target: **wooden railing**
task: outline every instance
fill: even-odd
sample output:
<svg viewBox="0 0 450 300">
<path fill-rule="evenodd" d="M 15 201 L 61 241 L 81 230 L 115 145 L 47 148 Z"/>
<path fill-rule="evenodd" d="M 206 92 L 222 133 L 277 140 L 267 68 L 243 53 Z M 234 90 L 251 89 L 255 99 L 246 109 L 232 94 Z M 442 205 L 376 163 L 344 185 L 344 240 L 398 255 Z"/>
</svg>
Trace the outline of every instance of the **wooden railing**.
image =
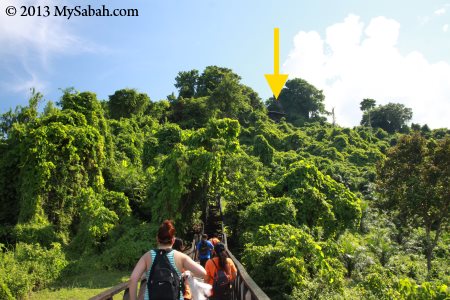
<svg viewBox="0 0 450 300">
<path fill-rule="evenodd" d="M 232 300 L 271 300 L 262 290 L 253 280 L 248 274 L 245 269 L 239 261 L 233 256 L 231 252 L 227 250 L 228 255 L 233 261 L 238 271 L 237 277 L 233 284 Z"/>
<path fill-rule="evenodd" d="M 123 298 L 124 300 L 128 300 L 130 296 L 129 295 L 129 281 L 127 281 L 113 287 L 89 299 L 90 300 L 112 300 L 114 296 L 124 291 Z M 138 299 L 144 299 L 144 295 L 146 284 L 147 286 L 147 281 L 144 273 L 140 280 L 141 283 L 140 286 L 138 297 Z"/>
<path fill-rule="evenodd" d="M 268 300 L 270 299 L 253 280 L 242 265 L 227 248 L 227 254 L 233 261 L 237 270 L 237 276 L 232 288 L 232 300 Z M 123 292 L 123 300 L 129 300 L 129 281 L 127 281 L 111 288 L 89 299 L 92 300 L 112 300 L 114 297 Z M 143 299 L 147 282 L 144 274 L 141 278 L 138 299 Z M 191 248 L 185 253 L 193 258 L 195 254 L 194 247 L 195 243 L 193 243 Z M 223 240 L 226 244 L 226 236 L 224 233 Z"/>
<path fill-rule="evenodd" d="M 219 197 L 218 202 L 219 208 L 222 219 L 222 241 L 226 246 L 226 250 L 228 255 L 233 261 L 236 267 L 237 271 L 237 275 L 236 279 L 233 284 L 232 290 L 232 300 L 271 300 L 265 293 L 254 281 L 249 275 L 243 266 L 235 257 L 228 248 L 228 244 L 227 237 L 223 220 L 222 204 Z"/>
</svg>

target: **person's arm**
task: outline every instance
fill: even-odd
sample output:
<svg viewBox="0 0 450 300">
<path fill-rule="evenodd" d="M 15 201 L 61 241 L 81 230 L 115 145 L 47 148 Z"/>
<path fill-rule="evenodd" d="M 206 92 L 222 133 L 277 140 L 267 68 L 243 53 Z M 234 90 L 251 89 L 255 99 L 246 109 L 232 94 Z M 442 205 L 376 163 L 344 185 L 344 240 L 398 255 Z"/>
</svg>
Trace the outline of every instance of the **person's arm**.
<svg viewBox="0 0 450 300">
<path fill-rule="evenodd" d="M 138 282 L 142 275 L 147 269 L 146 256 L 150 255 L 148 254 L 150 253 L 145 253 L 140 259 L 136 265 L 130 277 L 129 288 L 129 290 L 130 300 L 136 300 L 137 298 L 137 288 Z"/>
<path fill-rule="evenodd" d="M 204 268 L 199 264 L 194 261 L 188 256 L 184 254 L 183 255 L 183 269 L 191 271 L 195 277 L 204 278 L 206 274 L 206 272 Z"/>
<path fill-rule="evenodd" d="M 214 249 L 214 245 L 209 241 L 208 240 L 209 245 L 208 245 L 211 251 L 212 250 Z"/>
</svg>

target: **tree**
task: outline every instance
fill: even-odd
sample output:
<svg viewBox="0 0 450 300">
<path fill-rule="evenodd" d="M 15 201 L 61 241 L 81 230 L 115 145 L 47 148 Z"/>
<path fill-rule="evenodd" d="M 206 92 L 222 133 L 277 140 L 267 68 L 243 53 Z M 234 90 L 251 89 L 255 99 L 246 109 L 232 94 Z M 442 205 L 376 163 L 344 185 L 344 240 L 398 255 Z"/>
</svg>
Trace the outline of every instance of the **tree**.
<svg viewBox="0 0 450 300">
<path fill-rule="evenodd" d="M 432 254 L 442 232 L 449 224 L 450 190 L 450 137 L 437 141 L 428 141 L 418 133 L 415 134 L 401 138 L 397 145 L 389 151 L 385 163 L 378 169 L 379 179 L 378 188 L 383 196 L 380 206 L 391 211 L 395 210 L 395 216 L 399 221 L 400 226 L 406 227 L 411 226 L 425 228 L 425 244 L 428 272 L 430 276 Z"/>
<path fill-rule="evenodd" d="M 368 126 L 371 127 L 371 119 L 370 114 L 371 110 L 375 107 L 376 103 L 376 102 L 374 99 L 366 98 L 360 103 L 360 107 L 361 111 L 366 112 L 367 112 L 368 116 Z"/>
<path fill-rule="evenodd" d="M 128 118 L 132 117 L 134 115 L 141 115 L 145 110 L 150 103 L 150 99 L 148 95 L 144 93 L 139 93 L 134 89 L 122 89 L 117 91 L 112 95 L 109 96 L 109 100 L 108 104 L 110 112 L 110 117 L 114 119 L 120 119 L 121 117 Z"/>
<path fill-rule="evenodd" d="M 265 165 L 269 165 L 273 162 L 273 158 L 275 150 L 274 149 L 263 135 L 256 135 L 254 139 L 254 147 L 253 149 L 255 156 L 259 157 L 260 161 Z"/>
<path fill-rule="evenodd" d="M 197 86 L 199 78 L 199 74 L 198 70 L 193 70 L 189 71 L 185 71 L 179 72 L 176 78 L 175 79 L 176 81 L 175 86 L 179 91 L 179 98 L 183 97 L 184 98 L 190 98 L 195 96 L 197 88 Z"/>
<path fill-rule="evenodd" d="M 297 221 L 299 225 L 306 224 L 309 228 L 322 227 L 326 237 L 336 236 L 348 228 L 355 228 L 360 221 L 361 215 L 360 199 L 342 184 L 338 183 L 329 176 L 322 173 L 316 167 L 301 160 L 290 165 L 289 170 L 284 174 L 279 182 L 272 189 L 273 194 L 278 197 L 286 196 L 292 198 L 297 209 Z"/>
<path fill-rule="evenodd" d="M 196 97 L 200 97 L 207 96 L 211 95 L 214 90 L 215 90 L 225 77 L 227 75 L 229 75 L 231 80 L 239 81 L 241 78 L 237 74 L 233 73 L 231 69 L 215 66 L 207 66 L 199 78 L 198 83 Z"/>
<path fill-rule="evenodd" d="M 412 117 L 412 110 L 406 107 L 402 104 L 396 103 L 389 103 L 386 105 L 380 105 L 377 107 L 370 110 L 370 122 L 369 119 L 369 113 L 364 113 L 361 123 L 361 125 L 370 126 L 377 128 L 381 128 L 391 133 L 401 130 Z"/>
<path fill-rule="evenodd" d="M 179 97 L 169 100 L 171 104 L 171 113 L 169 116 L 170 121 L 175 122 L 185 128 L 196 128 L 203 127 L 210 118 L 229 118 L 238 119 L 241 124 L 247 124 L 254 111 L 256 115 L 265 116 L 264 105 L 256 92 L 250 88 L 240 83 L 241 78 L 230 69 L 214 66 L 208 66 L 199 77 L 197 69 L 178 73 L 175 86 L 179 89 Z"/>
<path fill-rule="evenodd" d="M 182 130 L 175 124 L 166 124 L 156 135 L 159 140 L 148 147 L 160 149 L 149 149 L 149 152 L 165 154 L 161 157 L 160 166 L 156 172 L 156 178 L 149 186 L 147 198 L 141 209 L 151 212 L 152 221 L 159 222 L 170 217 L 178 224 L 187 225 L 194 219 L 199 211 L 205 211 L 207 202 L 210 198 L 215 196 L 224 179 L 219 174 L 222 168 L 221 158 L 232 154 L 238 150 L 238 138 L 240 127 L 236 120 L 222 119 L 208 122 L 207 127 L 197 131 L 186 140 L 182 141 Z"/>
<path fill-rule="evenodd" d="M 37 118 L 38 112 L 38 106 L 44 96 L 33 88 L 30 89 L 31 94 L 28 101 L 29 105 L 24 107 L 18 106 L 15 108 L 14 113 L 11 109 L 5 113 L 0 115 L 0 134 L 3 136 L 7 136 L 12 127 L 14 123 L 21 123 L 25 124 L 33 121 Z"/>
<path fill-rule="evenodd" d="M 97 98 L 96 94 L 92 92 L 79 92 L 72 88 L 63 89 L 63 94 L 60 100 L 57 104 L 61 107 L 63 111 L 70 110 L 83 114 L 88 124 L 98 129 L 104 139 L 105 147 L 105 153 L 108 158 L 113 156 L 113 143 L 109 128 L 101 102 Z"/>
<path fill-rule="evenodd" d="M 324 104 L 325 97 L 322 91 L 317 89 L 306 81 L 298 78 L 287 81 L 279 96 L 278 100 L 271 98 L 268 102 L 268 109 L 286 113 L 286 117 L 289 122 L 300 125 L 304 124 L 306 122 L 322 121 L 321 114 L 327 114 Z"/>
<path fill-rule="evenodd" d="M 289 297 L 295 288 L 300 289 L 304 291 L 308 289 L 308 285 L 313 281 L 318 285 L 318 289 L 327 289 L 335 293 L 342 289 L 343 281 L 343 267 L 332 258 L 325 253 L 326 245 L 316 242 L 307 230 L 302 229 L 286 224 L 268 224 L 264 226 L 260 226 L 256 233 L 251 237 L 251 242 L 246 244 L 242 256 L 242 260 L 249 271 L 250 276 L 261 286 L 271 299 L 277 300 L 284 299 L 299 299 L 296 297 Z M 310 297 L 314 299 L 317 297 Z"/>
<path fill-rule="evenodd" d="M 211 108 L 208 104 L 208 97 L 201 97 L 197 98 L 181 98 L 171 103 L 171 110 L 169 116 L 169 121 L 174 122 L 181 126 L 183 128 L 197 128 L 204 127 L 208 121 L 212 116 Z"/>
<path fill-rule="evenodd" d="M 238 119 L 242 115 L 248 116 L 251 111 L 250 100 L 243 93 L 243 86 L 239 83 L 239 79 L 234 76 L 230 74 L 226 74 L 211 94 L 208 100 L 208 107 L 217 110 L 217 117 L 222 118 L 231 118 Z"/>
<path fill-rule="evenodd" d="M 283 197 L 281 198 L 270 198 L 261 202 L 254 202 L 245 208 L 239 215 L 239 227 L 244 230 L 257 231 L 258 228 L 267 224 L 289 224 L 293 226 L 297 226 L 296 217 L 297 209 L 296 209 L 292 199 L 288 197 Z"/>
<path fill-rule="evenodd" d="M 332 121 L 332 126 L 335 127 L 336 123 L 336 121 L 335 108 L 333 107 L 331 111 Z"/>
</svg>

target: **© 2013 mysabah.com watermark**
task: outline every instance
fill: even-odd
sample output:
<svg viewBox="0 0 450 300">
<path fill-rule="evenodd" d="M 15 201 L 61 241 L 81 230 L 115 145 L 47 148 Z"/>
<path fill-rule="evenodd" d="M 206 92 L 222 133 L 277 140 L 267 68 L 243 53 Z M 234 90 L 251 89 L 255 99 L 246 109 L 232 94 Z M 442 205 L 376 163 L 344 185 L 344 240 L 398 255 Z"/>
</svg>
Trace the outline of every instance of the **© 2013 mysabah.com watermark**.
<svg viewBox="0 0 450 300">
<path fill-rule="evenodd" d="M 90 5 L 81 6 L 81 5 L 72 6 L 64 5 L 9 5 L 3 10 L 7 16 L 37 17 L 63 17 L 70 19 L 73 17 L 95 17 L 93 16 L 102 17 L 135 17 L 139 16 L 139 10 L 135 8 L 109 8 L 105 5 L 94 6 Z"/>
</svg>

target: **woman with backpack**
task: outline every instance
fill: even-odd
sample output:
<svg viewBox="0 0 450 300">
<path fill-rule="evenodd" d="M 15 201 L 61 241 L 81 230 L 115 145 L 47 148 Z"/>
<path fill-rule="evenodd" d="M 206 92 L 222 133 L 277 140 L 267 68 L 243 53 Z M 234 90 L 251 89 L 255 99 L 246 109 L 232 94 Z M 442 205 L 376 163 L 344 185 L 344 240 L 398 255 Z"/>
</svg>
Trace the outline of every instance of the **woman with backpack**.
<svg viewBox="0 0 450 300">
<path fill-rule="evenodd" d="M 211 284 L 213 287 L 213 295 L 208 299 L 221 300 L 226 300 L 231 299 L 231 285 L 232 281 L 236 278 L 237 272 L 236 267 L 233 262 L 228 256 L 225 250 L 225 245 L 222 243 L 217 243 L 214 248 L 216 255 L 217 256 L 207 261 L 205 268 L 207 273 L 204 280 L 207 283 Z"/>
<path fill-rule="evenodd" d="M 143 255 L 137 263 L 130 277 L 129 290 L 131 300 L 137 300 L 137 286 L 142 274 L 146 273 L 147 283 L 145 290 L 144 299 L 178 300 L 183 300 L 181 285 L 181 270 L 189 270 L 196 277 L 204 278 L 206 274 L 205 269 L 194 261 L 184 253 L 172 249 L 175 239 L 175 228 L 171 220 L 166 220 L 159 226 L 157 237 L 157 248 L 149 251 Z"/>
</svg>

